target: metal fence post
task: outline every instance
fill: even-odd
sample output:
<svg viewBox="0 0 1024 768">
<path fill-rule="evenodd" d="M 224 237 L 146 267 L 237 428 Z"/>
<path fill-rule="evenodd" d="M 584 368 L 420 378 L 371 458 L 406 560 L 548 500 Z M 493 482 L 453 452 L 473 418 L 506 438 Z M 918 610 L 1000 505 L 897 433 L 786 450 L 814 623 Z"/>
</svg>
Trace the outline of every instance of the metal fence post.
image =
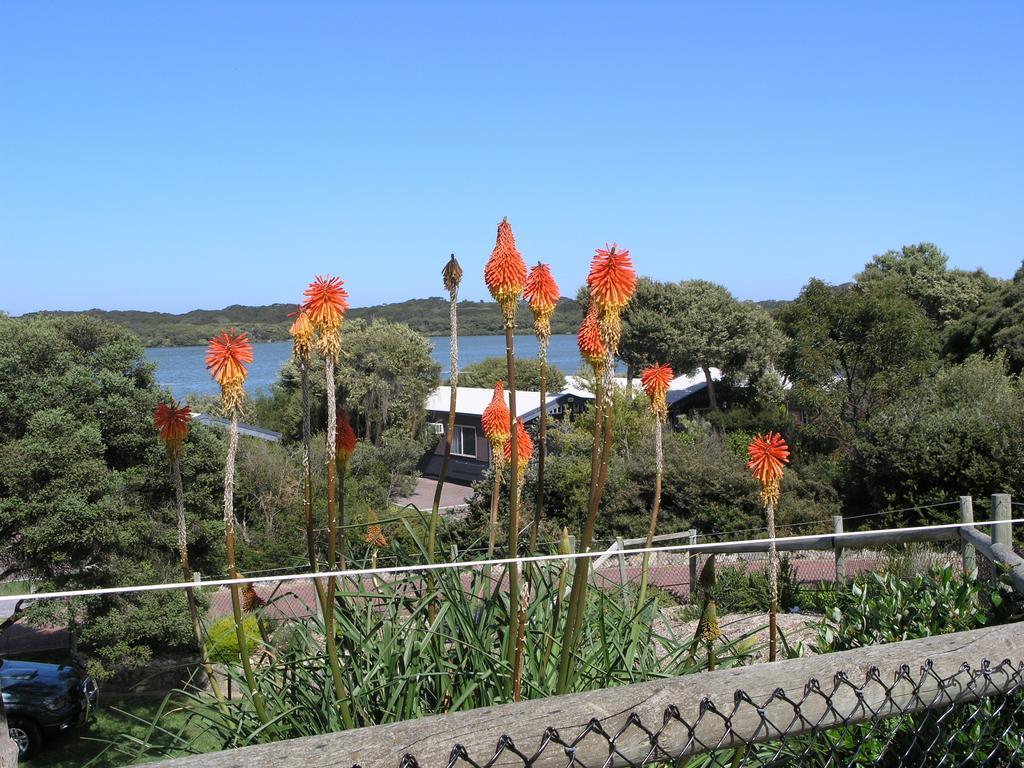
<svg viewBox="0 0 1024 768">
<path fill-rule="evenodd" d="M 840 539 L 836 539 L 834 544 L 835 562 L 835 585 L 838 590 L 846 586 L 846 573 L 845 558 L 842 544 Z M 841 535 L 844 531 L 844 520 L 842 515 L 833 515 L 833 532 Z"/>
<path fill-rule="evenodd" d="M 697 578 L 697 555 L 687 550 L 687 558 L 689 577 L 689 593 L 691 600 L 695 599 Z M 697 543 L 697 530 L 692 528 L 688 532 L 688 544 L 694 547 Z"/>
<path fill-rule="evenodd" d="M 976 553 L 974 547 L 961 535 L 961 545 L 964 574 L 972 580 L 977 578 L 977 568 Z M 972 496 L 959 496 L 960 512 L 960 523 L 969 525 L 973 527 L 974 519 L 973 504 L 973 500 Z"/>
</svg>

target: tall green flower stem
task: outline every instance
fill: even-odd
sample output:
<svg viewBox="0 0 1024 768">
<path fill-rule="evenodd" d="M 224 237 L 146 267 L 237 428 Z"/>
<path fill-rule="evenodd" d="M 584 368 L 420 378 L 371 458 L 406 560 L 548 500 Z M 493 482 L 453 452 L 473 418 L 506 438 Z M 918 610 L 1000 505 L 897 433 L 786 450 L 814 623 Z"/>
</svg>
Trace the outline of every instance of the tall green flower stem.
<svg viewBox="0 0 1024 768">
<path fill-rule="evenodd" d="M 328 571 L 337 571 L 337 549 L 336 484 L 335 471 L 337 419 L 334 369 L 335 363 L 333 355 L 326 355 L 325 360 L 325 377 L 327 404 L 327 429 L 326 452 L 328 537 Z M 348 703 L 348 697 L 341 671 L 338 657 L 334 616 L 335 604 L 336 576 L 329 576 L 326 594 L 326 608 L 324 616 L 327 652 L 336 694 L 338 699 L 343 721 L 348 729 L 354 726 Z"/>
<path fill-rule="evenodd" d="M 170 453 L 170 463 L 172 479 L 174 485 L 177 520 L 178 547 L 180 563 L 185 581 L 190 583 L 193 578 L 188 556 L 187 537 L 180 455 L 176 450 Z M 200 656 L 201 664 L 217 701 L 223 705 L 225 700 L 210 663 L 203 636 L 201 619 L 193 587 L 187 587 L 185 591 L 194 634 Z"/>
<path fill-rule="evenodd" d="M 661 418 L 655 414 L 654 425 L 655 457 L 656 468 L 654 497 L 645 547 L 648 550 L 652 547 L 660 509 L 664 465 L 662 425 Z M 641 610 L 645 603 L 649 574 L 649 567 L 650 551 L 643 554 L 641 580 L 637 604 L 637 611 Z"/>
<path fill-rule="evenodd" d="M 235 560 L 234 537 L 233 494 L 235 465 L 238 443 L 238 410 L 233 408 L 229 437 L 229 443 L 225 465 L 224 488 L 224 522 L 226 542 L 226 552 L 230 579 L 238 579 L 238 573 Z M 245 677 L 257 715 L 263 725 L 269 724 L 262 696 L 257 687 L 244 629 L 239 586 L 236 582 L 229 585 L 239 654 Z"/>
<path fill-rule="evenodd" d="M 571 663 L 582 623 L 590 561 L 587 556 L 576 559 L 562 643 L 556 692 L 560 694 L 566 692 L 570 684 Z M 608 458 L 605 454 L 603 435 L 605 423 L 606 396 L 604 383 L 599 376 L 595 384 L 594 429 L 591 463 L 591 482 L 587 515 L 580 543 L 580 553 L 588 553 L 591 547 L 600 500 L 599 493 L 601 483 L 602 465 L 606 466 Z"/>
<path fill-rule="evenodd" d="M 304 498 L 303 502 L 305 515 L 307 548 L 312 573 L 318 572 L 318 557 L 316 552 L 312 497 L 311 442 L 309 384 L 309 366 L 307 360 L 299 359 L 302 402 L 302 463 L 304 483 Z M 319 579 L 312 579 L 322 613 L 325 617 L 327 610 L 326 595 L 323 585 Z"/>
<path fill-rule="evenodd" d="M 533 522 L 530 534 L 529 554 L 533 557 L 536 553 L 539 525 L 543 515 L 544 495 L 544 472 L 546 449 L 546 430 L 548 413 L 546 406 L 547 384 L 547 359 L 548 337 L 538 336 L 539 344 L 540 374 L 540 403 L 541 407 L 539 419 L 537 481 L 537 490 Z"/>
<path fill-rule="evenodd" d="M 769 661 L 775 661 L 777 656 L 777 625 L 778 603 L 778 558 L 775 540 L 776 535 L 775 518 L 775 506 L 772 502 L 766 505 L 769 546 L 769 575 L 770 597 L 769 626 Z"/>
<path fill-rule="evenodd" d="M 450 398 L 447 428 L 445 435 L 445 446 L 441 469 L 436 485 L 433 500 L 428 536 L 427 553 L 429 562 L 434 562 L 436 542 L 436 534 L 440 512 L 440 504 L 443 487 L 447 474 L 451 455 L 457 403 L 458 371 L 458 345 L 457 312 L 458 290 L 462 276 L 462 269 L 452 253 L 442 273 L 444 285 L 449 292 L 450 302 Z"/>
<path fill-rule="evenodd" d="M 508 558 L 513 559 L 518 556 L 519 532 L 519 480 L 518 429 L 516 419 L 516 389 L 513 324 L 507 322 L 505 327 L 509 396 L 510 428 L 510 457 L 509 502 L 510 510 L 508 532 Z M 512 562 L 508 566 L 509 584 L 509 626 L 506 656 L 515 677 L 515 653 L 519 614 L 515 607 L 519 605 L 520 597 L 519 572 L 518 563 Z"/>
</svg>

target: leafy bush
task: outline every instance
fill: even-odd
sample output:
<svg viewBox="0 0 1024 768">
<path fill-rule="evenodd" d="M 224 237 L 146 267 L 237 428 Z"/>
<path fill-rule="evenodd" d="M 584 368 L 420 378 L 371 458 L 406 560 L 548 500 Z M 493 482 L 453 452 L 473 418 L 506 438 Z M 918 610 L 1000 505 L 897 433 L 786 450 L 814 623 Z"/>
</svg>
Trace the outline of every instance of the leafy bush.
<svg viewBox="0 0 1024 768">
<path fill-rule="evenodd" d="M 986 624 L 987 620 L 977 583 L 955 574 L 951 565 L 933 567 L 928 573 L 904 579 L 893 573 L 872 573 L 856 579 L 848 591 L 838 592 L 838 604 L 823 620 L 818 629 L 818 645 L 822 652 L 845 650 L 875 644 L 899 641 L 978 628 Z"/>
<path fill-rule="evenodd" d="M 211 661 L 221 663 L 240 663 L 240 657 L 236 629 L 233 617 L 225 616 L 213 622 L 209 629 L 206 642 L 208 656 Z M 251 614 L 243 619 L 243 629 L 249 649 L 255 648 L 262 642 L 257 618 Z"/>
</svg>

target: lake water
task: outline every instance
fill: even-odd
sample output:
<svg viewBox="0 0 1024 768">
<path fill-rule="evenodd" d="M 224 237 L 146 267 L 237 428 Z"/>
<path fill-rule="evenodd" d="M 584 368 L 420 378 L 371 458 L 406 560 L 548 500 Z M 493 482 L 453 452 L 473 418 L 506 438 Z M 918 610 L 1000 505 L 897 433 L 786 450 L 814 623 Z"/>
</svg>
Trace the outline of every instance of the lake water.
<svg viewBox="0 0 1024 768">
<path fill-rule="evenodd" d="M 168 389 L 179 399 L 185 399 L 192 394 L 217 394 L 219 389 L 205 368 L 205 347 L 146 348 L 147 359 L 157 364 L 156 378 L 159 385 Z M 286 341 L 254 344 L 254 361 L 249 369 L 246 390 L 252 395 L 267 389 L 276 381 L 279 371 L 291 354 L 292 342 Z M 492 356 L 505 356 L 504 336 L 468 336 L 459 338 L 460 368 Z M 548 361 L 567 374 L 575 373 L 582 364 L 575 335 L 552 335 L 549 348 Z M 442 366 L 442 378 L 447 378 L 449 361 L 449 336 L 428 338 L 433 346 L 432 356 Z M 537 357 L 538 343 L 534 335 L 520 335 L 515 340 L 517 357 Z"/>
</svg>

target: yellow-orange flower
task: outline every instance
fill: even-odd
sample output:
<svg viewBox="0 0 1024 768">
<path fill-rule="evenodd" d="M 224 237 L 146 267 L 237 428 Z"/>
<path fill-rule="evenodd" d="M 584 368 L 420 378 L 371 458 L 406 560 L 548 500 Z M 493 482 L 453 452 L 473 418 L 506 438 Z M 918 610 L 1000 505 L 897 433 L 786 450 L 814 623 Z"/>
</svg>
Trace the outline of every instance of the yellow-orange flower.
<svg viewBox="0 0 1024 768">
<path fill-rule="evenodd" d="M 629 301 L 636 290 L 637 278 L 628 250 L 618 251 L 617 244 L 613 244 L 610 249 L 606 245 L 605 249 L 596 249 L 587 280 L 592 300 L 598 305 L 599 311 L 603 314 L 610 311 L 620 311 Z"/>
<path fill-rule="evenodd" d="M 778 502 L 780 491 L 780 482 L 784 473 L 784 464 L 789 462 L 789 450 L 785 441 L 779 433 L 770 432 L 764 436 L 759 433 L 750 443 L 747 450 L 749 458 L 748 467 L 753 475 L 762 485 L 761 497 L 764 504 L 774 506 Z"/>
<path fill-rule="evenodd" d="M 601 332 L 598 323 L 597 306 L 592 303 L 583 321 L 578 334 L 578 345 L 581 356 L 594 368 L 596 374 L 603 370 L 606 360 L 606 348 L 601 336 Z"/>
<path fill-rule="evenodd" d="M 323 277 L 318 275 L 304 293 L 306 298 L 303 308 L 318 335 L 317 340 L 318 351 L 324 356 L 337 361 L 341 346 L 340 331 L 345 313 L 348 308 L 348 294 L 343 287 L 343 281 L 337 277 Z"/>
<path fill-rule="evenodd" d="M 593 259 L 587 281 L 592 303 L 597 305 L 603 340 L 608 350 L 613 353 L 617 352 L 621 333 L 621 312 L 636 290 L 637 277 L 630 258 L 628 250 L 619 251 L 614 243 L 611 248 L 597 249 Z"/>
<path fill-rule="evenodd" d="M 526 280 L 524 295 L 533 314 L 535 331 L 538 338 L 543 343 L 551 336 L 550 319 L 555 309 L 560 296 L 559 288 L 551 273 L 549 265 L 539 263 L 530 270 Z"/>
<path fill-rule="evenodd" d="M 525 287 L 527 275 L 526 265 L 516 245 L 512 229 L 505 217 L 498 227 L 495 246 L 484 270 L 485 282 L 491 294 L 501 307 L 506 327 L 514 327 L 516 304 Z"/>
<path fill-rule="evenodd" d="M 347 462 L 356 449 L 357 443 L 356 435 L 350 424 L 349 415 L 346 409 L 340 409 L 337 414 L 336 445 L 336 456 L 341 463 L 342 467 L 347 466 Z"/>
<path fill-rule="evenodd" d="M 314 330 L 308 314 L 302 307 L 298 306 L 296 311 L 288 316 L 295 318 L 289 330 L 293 340 L 293 357 L 308 366 L 311 361 L 311 354 Z"/>
<path fill-rule="evenodd" d="M 666 394 L 674 376 L 670 366 L 654 364 L 644 369 L 641 374 L 641 385 L 651 402 L 652 409 L 662 422 L 667 421 L 667 413 Z"/>
<path fill-rule="evenodd" d="M 190 408 L 186 406 L 179 406 L 173 399 L 168 403 L 159 403 L 154 411 L 154 427 L 158 430 L 160 438 L 164 441 L 169 454 L 173 456 L 180 456 L 183 442 L 187 436 L 191 414 Z"/>
<path fill-rule="evenodd" d="M 222 331 L 210 341 L 206 355 L 206 366 L 221 388 L 224 410 L 229 413 L 240 410 L 244 397 L 244 382 L 247 376 L 246 364 L 253 363 L 253 348 L 245 332 L 238 332 L 232 327 L 229 331 Z"/>
<path fill-rule="evenodd" d="M 494 393 L 491 401 L 485 409 L 481 418 L 482 428 L 491 446 L 493 458 L 496 466 L 500 466 L 503 456 L 503 447 L 510 438 L 511 420 L 510 412 L 504 398 L 504 385 L 503 381 L 496 381 L 494 389 Z"/>
<path fill-rule="evenodd" d="M 521 419 L 516 418 L 517 456 L 517 467 L 518 489 L 522 489 L 527 464 L 531 458 L 534 450 L 534 444 Z M 511 440 L 508 440 L 503 446 L 503 455 L 506 462 L 511 462 Z"/>
</svg>

